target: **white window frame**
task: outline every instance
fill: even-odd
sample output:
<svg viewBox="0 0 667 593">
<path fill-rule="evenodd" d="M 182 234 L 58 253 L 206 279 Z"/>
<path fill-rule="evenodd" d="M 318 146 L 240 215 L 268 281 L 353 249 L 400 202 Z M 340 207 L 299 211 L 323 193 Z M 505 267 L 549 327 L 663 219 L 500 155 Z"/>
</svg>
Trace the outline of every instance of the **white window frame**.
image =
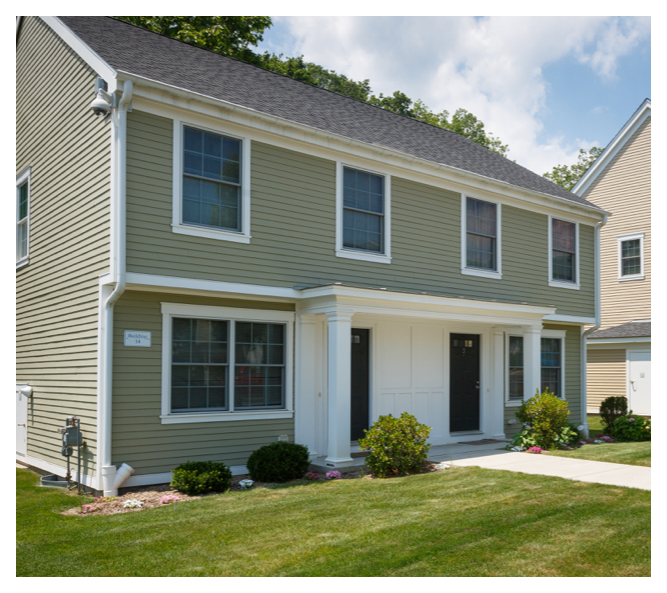
<svg viewBox="0 0 667 593">
<path fill-rule="evenodd" d="M 492 199 L 484 198 L 467 194 L 462 194 L 461 199 L 461 273 L 465 275 L 477 276 L 487 278 L 502 279 L 502 207 L 501 202 Z M 496 205 L 496 270 L 491 270 L 469 267 L 467 265 L 467 199 L 469 198 Z"/>
<path fill-rule="evenodd" d="M 391 177 L 388 173 L 368 169 L 348 162 L 336 161 L 336 234 L 335 255 L 339 257 L 370 262 L 391 264 Z M 345 167 L 383 177 L 384 181 L 383 230 L 384 253 L 367 252 L 343 247 L 343 226 L 344 198 L 343 171 Z"/>
<path fill-rule="evenodd" d="M 30 245 L 30 222 L 31 200 L 31 167 L 28 167 L 16 177 L 16 199 L 15 203 L 16 211 L 16 251 L 17 253 L 16 268 L 23 267 L 29 263 Z M 27 184 L 27 214 L 25 223 L 27 240 L 25 257 L 18 258 L 18 251 L 19 247 L 18 242 L 19 208 L 19 188 L 25 184 Z"/>
<path fill-rule="evenodd" d="M 207 127 L 191 122 L 178 119 L 173 119 L 173 190 L 172 229 L 174 233 L 206 238 L 249 244 L 251 239 L 250 230 L 250 197 L 251 193 L 250 180 L 251 140 L 247 137 L 242 137 L 237 134 L 230 133 L 221 127 Z M 193 225 L 182 221 L 183 153 L 183 138 L 185 126 L 214 134 L 221 135 L 241 141 L 241 197 L 240 201 L 241 213 L 241 230 L 237 231 Z"/>
<path fill-rule="evenodd" d="M 578 222 L 558 216 L 553 216 L 549 215 L 548 220 L 548 280 L 549 286 L 569 289 L 580 290 L 580 247 L 579 243 L 580 231 Z M 575 281 L 557 280 L 553 280 L 553 240 L 552 235 L 554 219 L 575 225 Z"/>
<path fill-rule="evenodd" d="M 518 407 L 524 402 L 523 397 L 520 399 L 510 399 L 509 387 L 510 379 L 510 367 L 509 344 L 510 337 L 519 337 L 523 339 L 523 334 L 520 329 L 515 329 L 517 330 L 505 332 L 505 350 L 506 354 L 504 367 L 505 377 L 505 403 L 506 407 Z M 525 351 L 524 353 L 524 360 L 525 358 Z M 525 360 L 524 362 L 524 369 L 525 367 Z"/>
<path fill-rule="evenodd" d="M 249 309 L 170 303 L 161 303 L 161 310 L 163 318 L 162 329 L 162 361 L 161 412 L 160 419 L 162 424 L 200 423 L 205 422 L 264 419 L 293 418 L 293 354 L 295 314 L 293 312 Z M 234 412 L 234 401 L 235 351 L 233 333 L 230 328 L 229 353 L 229 385 L 228 389 L 229 411 L 195 412 L 171 413 L 171 369 L 172 347 L 172 317 L 183 317 L 231 321 L 242 321 L 266 323 L 282 323 L 286 324 L 285 345 L 285 408 L 277 410 L 265 410 Z"/>
<path fill-rule="evenodd" d="M 560 339 L 561 343 L 561 359 L 560 363 L 561 375 L 561 384 L 563 393 L 558 396 L 562 400 L 567 401 L 566 392 L 566 368 L 565 364 L 566 360 L 566 340 L 567 330 L 547 330 L 543 329 L 541 332 L 541 338 L 553 338 Z M 542 367 L 540 364 L 540 384 L 541 382 L 541 371 Z M 540 349 L 541 347 L 541 341 L 540 343 Z M 541 391 L 541 384 L 540 389 Z"/>
<path fill-rule="evenodd" d="M 644 265 L 644 233 L 636 233 L 636 234 L 621 236 L 617 238 L 618 252 L 618 277 L 619 281 L 643 280 L 645 278 Z M 640 273 L 637 274 L 622 276 L 622 244 L 624 241 L 637 240 L 638 238 L 640 242 Z"/>
</svg>

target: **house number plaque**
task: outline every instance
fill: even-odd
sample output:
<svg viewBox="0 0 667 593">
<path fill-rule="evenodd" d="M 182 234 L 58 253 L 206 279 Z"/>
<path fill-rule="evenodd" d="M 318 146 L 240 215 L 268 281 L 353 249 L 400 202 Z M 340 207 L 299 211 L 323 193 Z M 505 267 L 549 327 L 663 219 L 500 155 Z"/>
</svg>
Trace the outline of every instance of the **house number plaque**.
<svg viewBox="0 0 667 593">
<path fill-rule="evenodd" d="M 139 331 L 134 331 L 124 330 L 124 345 L 130 347 L 151 347 L 151 332 Z"/>
</svg>

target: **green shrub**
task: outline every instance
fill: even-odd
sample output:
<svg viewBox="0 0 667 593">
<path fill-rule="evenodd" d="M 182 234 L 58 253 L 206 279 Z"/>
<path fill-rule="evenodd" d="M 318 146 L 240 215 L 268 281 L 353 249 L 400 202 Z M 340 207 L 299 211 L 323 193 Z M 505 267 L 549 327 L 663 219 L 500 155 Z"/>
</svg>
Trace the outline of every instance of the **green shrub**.
<svg viewBox="0 0 667 593">
<path fill-rule="evenodd" d="M 651 423 L 650 419 L 630 414 L 616 418 L 612 426 L 613 436 L 620 441 L 651 441 Z"/>
<path fill-rule="evenodd" d="M 418 422 L 416 418 L 404 411 L 398 419 L 391 415 L 381 416 L 369 430 L 365 431 L 366 436 L 359 440 L 360 447 L 371 452 L 366 459 L 366 464 L 373 474 L 380 477 L 385 477 L 389 475 L 405 475 L 413 471 L 421 469 L 429 451 L 430 445 L 426 442 L 430 433 L 431 428 Z"/>
<path fill-rule="evenodd" d="M 602 422 L 604 426 L 604 432 L 610 435 L 613 431 L 613 425 L 616 419 L 628 414 L 627 399 L 626 397 L 608 397 L 600 404 L 600 414 Z"/>
<path fill-rule="evenodd" d="M 232 475 L 230 470 L 224 463 L 220 463 L 208 461 L 195 461 L 181 464 L 172 471 L 172 479 L 170 487 L 189 495 L 198 495 L 210 492 L 224 492 L 230 489 Z"/>
<path fill-rule="evenodd" d="M 532 443 L 528 446 L 537 446 L 548 451 L 569 444 L 578 437 L 577 431 L 573 429 L 568 421 L 569 413 L 567 403 L 553 394 L 547 389 L 542 393 L 538 393 L 530 399 L 523 402 L 516 414 L 517 419 L 523 423 L 525 428 L 515 439 L 526 433 L 521 438 Z"/>
<path fill-rule="evenodd" d="M 306 446 L 294 443 L 284 442 L 275 442 L 258 449 L 251 454 L 246 465 L 252 479 L 261 482 L 277 482 L 282 483 L 292 480 L 302 478 L 308 470 L 310 464 L 308 450 Z"/>
</svg>

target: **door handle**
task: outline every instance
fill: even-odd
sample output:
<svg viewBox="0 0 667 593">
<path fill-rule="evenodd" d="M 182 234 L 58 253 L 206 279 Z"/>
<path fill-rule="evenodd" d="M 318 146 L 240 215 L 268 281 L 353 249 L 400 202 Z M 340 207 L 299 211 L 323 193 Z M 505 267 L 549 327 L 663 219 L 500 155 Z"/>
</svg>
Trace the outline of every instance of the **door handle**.
<svg viewBox="0 0 667 593">
<path fill-rule="evenodd" d="M 21 426 L 26 427 L 26 424 L 24 423 L 20 423 L 18 424 L 17 425 L 17 426 Z"/>
<path fill-rule="evenodd" d="M 480 381 L 476 381 L 476 389 L 479 390 L 480 388 Z"/>
</svg>

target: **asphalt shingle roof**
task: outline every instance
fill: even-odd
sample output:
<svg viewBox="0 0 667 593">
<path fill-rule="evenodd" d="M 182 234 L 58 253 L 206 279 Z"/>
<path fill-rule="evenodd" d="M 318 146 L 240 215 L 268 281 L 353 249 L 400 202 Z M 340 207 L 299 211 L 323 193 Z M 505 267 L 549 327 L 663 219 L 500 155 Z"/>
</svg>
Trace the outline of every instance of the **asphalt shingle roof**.
<svg viewBox="0 0 667 593">
<path fill-rule="evenodd" d="M 442 164 L 524 188 L 595 208 L 593 204 L 504 157 L 490 151 L 456 133 L 423 123 L 341 95 L 166 37 L 109 17 L 59 17 L 77 36 L 115 69 L 195 92 L 344 137 L 389 148 L 432 162 Z"/>
<path fill-rule="evenodd" d="M 616 338 L 645 337 L 651 337 L 651 321 L 646 322 L 631 322 L 610 328 L 593 332 L 587 339 Z"/>
</svg>

